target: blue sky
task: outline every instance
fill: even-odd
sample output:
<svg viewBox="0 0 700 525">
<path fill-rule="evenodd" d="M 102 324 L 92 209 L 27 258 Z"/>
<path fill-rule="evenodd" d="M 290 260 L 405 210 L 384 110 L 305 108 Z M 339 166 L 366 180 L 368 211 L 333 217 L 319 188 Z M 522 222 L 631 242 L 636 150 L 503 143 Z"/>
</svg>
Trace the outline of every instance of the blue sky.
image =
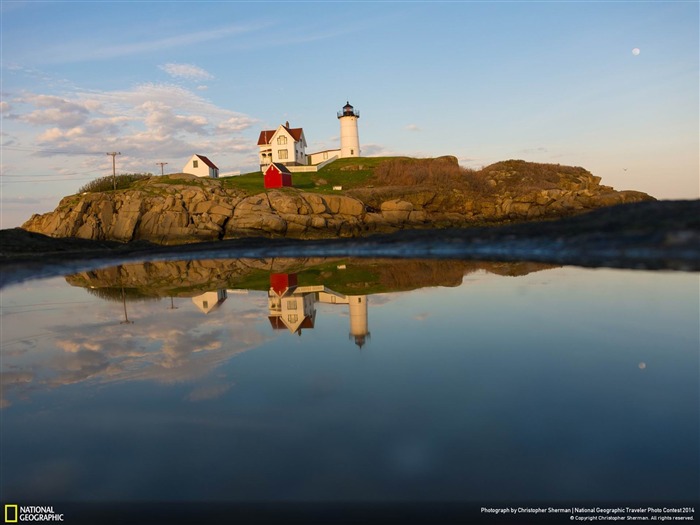
<svg viewBox="0 0 700 525">
<path fill-rule="evenodd" d="M 166 171 L 180 171 L 193 152 L 209 156 L 223 171 L 253 171 L 257 162 L 258 132 L 286 122 L 304 128 L 310 152 L 339 146 L 337 112 L 348 99 L 361 113 L 359 127 L 362 155 L 457 156 L 462 165 L 475 168 L 509 158 L 582 166 L 616 189 L 637 189 L 662 198 L 699 198 L 699 5 L 698 1 L 660 2 L 295 2 L 50 2 L 1 0 L 2 32 L 2 173 L 2 229 L 19 225 L 36 212 L 52 211 L 60 199 L 94 178 L 111 174 L 109 151 L 118 151 L 117 172 L 160 172 L 156 162 L 167 162 Z"/>
</svg>

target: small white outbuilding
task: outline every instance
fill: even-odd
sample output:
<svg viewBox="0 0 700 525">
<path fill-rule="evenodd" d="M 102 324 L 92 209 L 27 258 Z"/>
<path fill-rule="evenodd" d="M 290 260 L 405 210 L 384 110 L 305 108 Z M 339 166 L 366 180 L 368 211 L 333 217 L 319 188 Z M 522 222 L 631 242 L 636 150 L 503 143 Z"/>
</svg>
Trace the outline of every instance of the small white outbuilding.
<svg viewBox="0 0 700 525">
<path fill-rule="evenodd" d="M 219 168 L 209 159 L 205 156 L 196 154 L 191 157 L 183 168 L 183 173 L 191 174 L 200 177 L 219 178 Z"/>
</svg>

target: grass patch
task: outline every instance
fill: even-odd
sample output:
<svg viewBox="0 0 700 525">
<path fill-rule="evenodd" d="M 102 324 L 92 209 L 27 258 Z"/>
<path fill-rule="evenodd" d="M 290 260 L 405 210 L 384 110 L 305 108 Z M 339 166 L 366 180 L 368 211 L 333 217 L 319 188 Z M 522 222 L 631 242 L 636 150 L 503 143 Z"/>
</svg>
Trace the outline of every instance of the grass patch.
<svg viewBox="0 0 700 525">
<path fill-rule="evenodd" d="M 131 188 L 136 182 L 150 179 L 153 175 L 144 173 L 142 174 L 127 174 L 117 175 L 116 177 L 110 176 L 101 177 L 90 182 L 79 188 L 78 193 L 96 193 L 101 192 L 114 191 L 116 182 L 116 190 L 122 190 Z"/>
<path fill-rule="evenodd" d="M 297 273 L 298 286 L 313 286 L 321 284 L 336 292 L 349 295 L 360 295 L 383 292 L 387 291 L 387 287 L 380 284 L 378 274 L 366 265 L 359 265 L 343 259 L 324 263 L 316 267 L 306 268 L 301 267 L 295 272 L 291 268 L 282 273 Z M 228 283 L 230 288 L 262 291 L 268 291 L 270 287 L 270 278 L 271 272 L 267 270 L 256 270 L 242 277 Z M 346 270 L 337 269 L 341 265 L 346 265 Z"/>
<path fill-rule="evenodd" d="M 186 186 L 201 187 L 205 187 L 206 183 L 204 181 L 211 182 L 209 181 L 214 181 L 217 179 L 202 178 L 204 179 L 188 179 L 182 178 L 182 179 L 163 177 L 158 177 L 153 179 L 153 183 L 161 185 L 171 185 Z"/>
<path fill-rule="evenodd" d="M 227 177 L 219 179 L 222 188 L 227 189 L 233 189 L 243 191 L 250 194 L 255 194 L 265 191 L 263 175 L 260 171 L 240 175 L 239 176 Z"/>
<path fill-rule="evenodd" d="M 325 166 L 319 172 L 297 173 L 292 174 L 293 188 L 303 191 L 329 194 L 338 192 L 333 187 L 342 185 L 343 191 L 356 188 L 362 188 L 372 185 L 372 180 L 375 168 L 384 162 L 397 157 L 363 157 L 339 159 Z M 259 193 L 265 191 L 263 174 L 258 171 L 237 176 L 219 179 L 223 188 L 240 190 L 250 194 Z"/>
</svg>

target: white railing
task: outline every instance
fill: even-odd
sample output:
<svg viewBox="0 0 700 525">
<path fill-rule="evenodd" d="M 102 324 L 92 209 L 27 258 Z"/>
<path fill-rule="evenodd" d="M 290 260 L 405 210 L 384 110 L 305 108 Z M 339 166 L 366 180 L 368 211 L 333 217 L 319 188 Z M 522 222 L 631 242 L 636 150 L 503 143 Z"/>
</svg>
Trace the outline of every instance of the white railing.
<svg viewBox="0 0 700 525">
<path fill-rule="evenodd" d="M 338 159 L 338 156 L 335 156 L 319 164 L 310 166 L 287 166 L 288 170 L 293 173 L 312 173 L 318 171 L 325 166 Z"/>
</svg>

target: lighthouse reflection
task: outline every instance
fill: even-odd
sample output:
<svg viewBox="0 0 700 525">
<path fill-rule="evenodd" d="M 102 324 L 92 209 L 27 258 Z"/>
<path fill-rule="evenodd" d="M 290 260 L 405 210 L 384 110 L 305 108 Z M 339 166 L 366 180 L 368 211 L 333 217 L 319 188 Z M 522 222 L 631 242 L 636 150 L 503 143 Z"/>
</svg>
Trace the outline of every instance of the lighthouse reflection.
<svg viewBox="0 0 700 525">
<path fill-rule="evenodd" d="M 360 349 L 364 346 L 370 335 L 368 328 L 368 301 L 366 295 L 345 295 L 332 290 L 323 285 L 299 286 L 297 274 L 279 273 L 272 273 L 270 277 L 270 288 L 268 292 L 269 320 L 273 329 L 278 330 L 286 329 L 301 336 L 303 329 L 314 329 L 316 321 L 316 304 L 321 303 L 335 305 L 347 305 L 350 319 L 349 336 Z"/>
<path fill-rule="evenodd" d="M 268 292 L 268 321 L 273 330 L 287 330 L 292 334 L 302 336 L 303 331 L 314 329 L 316 325 L 317 312 L 316 305 L 321 304 L 345 306 L 349 317 L 349 328 L 348 337 L 361 349 L 370 339 L 368 316 L 368 295 L 347 295 L 333 290 L 322 284 L 299 286 L 297 273 L 270 273 L 270 284 Z M 191 298 L 192 302 L 203 314 L 208 315 L 217 310 L 228 299 L 228 291 L 224 289 L 217 289 L 200 294 Z M 242 290 L 230 290 L 240 294 Z"/>
</svg>

